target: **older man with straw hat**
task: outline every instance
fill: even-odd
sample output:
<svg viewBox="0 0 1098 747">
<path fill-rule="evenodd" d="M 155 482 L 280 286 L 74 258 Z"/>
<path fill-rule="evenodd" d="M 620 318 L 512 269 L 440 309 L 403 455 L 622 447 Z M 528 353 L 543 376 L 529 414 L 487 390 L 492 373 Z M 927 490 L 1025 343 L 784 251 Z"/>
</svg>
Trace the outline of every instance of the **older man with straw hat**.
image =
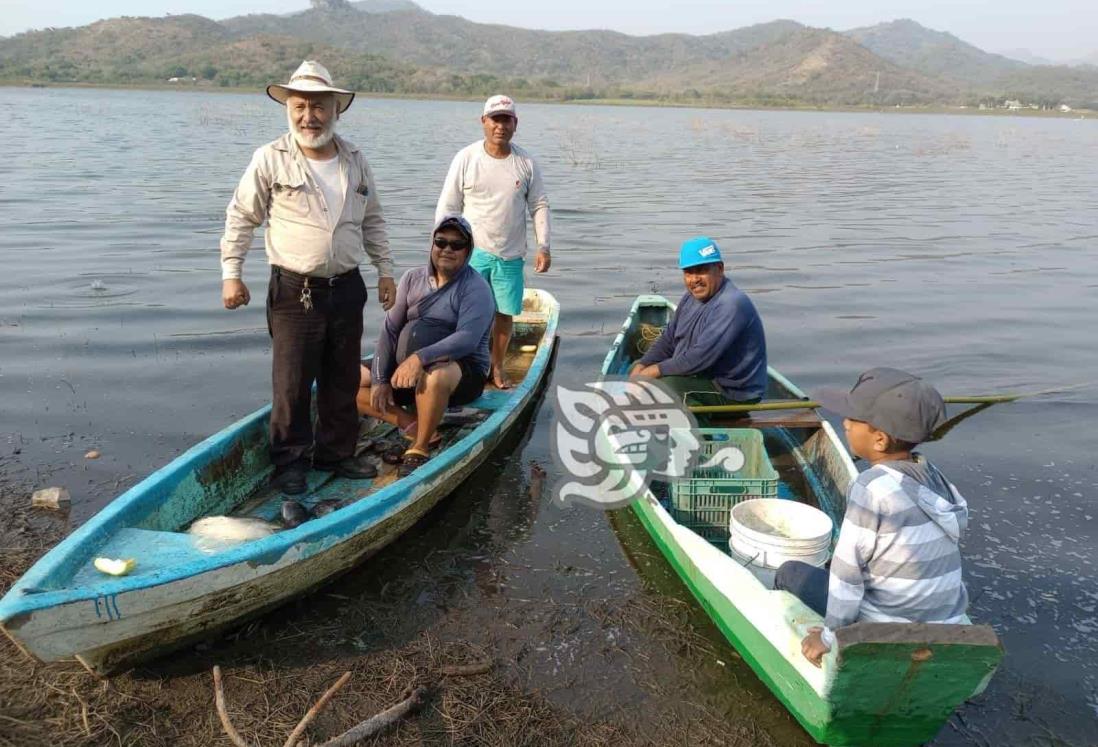
<svg viewBox="0 0 1098 747">
<path fill-rule="evenodd" d="M 393 268 L 384 219 L 370 167 L 360 149 L 335 134 L 336 121 L 354 100 L 354 92 L 335 87 L 327 69 L 316 61 L 304 61 L 287 83 L 268 86 L 267 95 L 285 107 L 289 133 L 256 150 L 229 204 L 221 247 L 223 304 L 230 310 L 250 303 L 250 293 L 242 278 L 242 266 L 256 228 L 266 222 L 265 247 L 271 271 L 267 297 L 268 328 L 273 342 L 273 401 L 270 422 L 270 456 L 275 469 L 272 483 L 290 496 L 305 492 L 309 468 L 332 471 L 345 478 L 362 479 L 376 476 L 376 466 L 353 455 L 359 426 L 356 404 L 364 305 L 368 294 L 358 267 L 367 253 L 379 274 L 378 291 L 383 308 L 390 309 L 395 299 Z M 313 383 L 316 387 L 317 417 L 315 439 L 310 409 Z"/>
</svg>

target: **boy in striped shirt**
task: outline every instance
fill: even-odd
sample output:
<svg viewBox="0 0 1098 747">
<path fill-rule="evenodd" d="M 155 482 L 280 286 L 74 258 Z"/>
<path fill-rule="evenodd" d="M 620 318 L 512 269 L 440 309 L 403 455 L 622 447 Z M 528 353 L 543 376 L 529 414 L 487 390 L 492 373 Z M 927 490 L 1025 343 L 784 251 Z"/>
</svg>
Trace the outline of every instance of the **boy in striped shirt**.
<svg viewBox="0 0 1098 747">
<path fill-rule="evenodd" d="M 945 407 L 939 392 L 919 378 L 897 369 L 877 368 L 863 373 L 849 392 L 823 392 L 816 397 L 823 407 L 844 416 L 843 424 L 850 451 L 871 464 L 849 487 L 845 514 L 829 571 L 796 561 L 787 562 L 778 570 L 774 588 L 790 591 L 825 618 L 825 628 L 813 627 L 801 643 L 804 656 L 817 667 L 834 645 L 834 629 L 860 621 L 885 622 L 966 623 L 967 594 L 962 578 L 959 540 L 968 523 L 967 502 L 935 466 L 912 450 L 928 438 L 944 419 Z"/>
</svg>

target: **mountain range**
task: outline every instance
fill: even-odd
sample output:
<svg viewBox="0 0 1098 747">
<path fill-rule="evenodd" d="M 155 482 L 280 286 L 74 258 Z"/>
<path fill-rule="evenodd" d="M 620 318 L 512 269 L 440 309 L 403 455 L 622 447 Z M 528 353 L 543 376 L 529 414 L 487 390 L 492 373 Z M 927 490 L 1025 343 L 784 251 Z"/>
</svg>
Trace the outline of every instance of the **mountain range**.
<svg viewBox="0 0 1098 747">
<path fill-rule="evenodd" d="M 192 79 L 205 85 L 256 86 L 284 78 L 303 58 L 320 58 L 341 81 L 361 91 L 477 96 L 503 89 L 525 98 L 628 98 L 716 104 L 907 105 L 996 103 L 1011 98 L 1038 105 L 1098 108 L 1098 68 L 1036 65 L 984 51 L 953 36 L 905 19 L 837 33 L 784 19 L 709 35 L 666 34 L 633 36 L 611 31 L 544 31 L 473 22 L 460 17 L 432 13 L 407 0 L 312 0 L 313 7 L 300 13 L 247 15 L 216 22 L 196 15 L 109 19 L 78 28 L 34 31 L 0 39 L 0 81 L 21 82 L 132 84 Z"/>
</svg>

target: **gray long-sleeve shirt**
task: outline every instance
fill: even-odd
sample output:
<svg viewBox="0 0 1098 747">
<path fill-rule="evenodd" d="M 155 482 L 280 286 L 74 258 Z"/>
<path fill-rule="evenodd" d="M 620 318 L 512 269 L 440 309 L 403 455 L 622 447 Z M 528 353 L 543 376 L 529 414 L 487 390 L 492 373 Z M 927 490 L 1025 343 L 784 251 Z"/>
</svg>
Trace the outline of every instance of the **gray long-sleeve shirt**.
<svg viewBox="0 0 1098 747">
<path fill-rule="evenodd" d="M 483 141 L 478 141 L 460 150 L 451 163 L 436 208 L 436 223 L 448 214 L 461 213 L 471 223 L 476 247 L 505 259 L 525 257 L 527 251 L 526 234 L 526 213 L 532 217 L 537 250 L 548 250 L 550 245 L 550 209 L 539 165 L 532 155 L 519 146 L 512 144 L 510 155 L 499 160 L 485 152 Z"/>
<path fill-rule="evenodd" d="M 764 397 L 767 385 L 767 360 L 765 336 L 761 319 L 749 297 L 725 277 L 719 290 L 705 302 L 698 301 L 688 292 L 684 294 L 667 328 L 639 361 L 645 365 L 658 364 L 662 376 L 704 376 L 713 378 L 730 399 L 741 401 Z"/>
<path fill-rule="evenodd" d="M 490 287 L 480 274 L 467 264 L 448 282 L 440 288 L 435 287 L 433 267 L 429 264 L 406 272 L 400 280 L 394 305 L 387 313 L 378 341 L 371 376 L 374 384 L 387 384 L 401 360 L 397 360 L 398 339 L 407 325 L 422 325 L 429 329 L 427 336 L 437 341 L 415 350 L 424 366 L 440 361 L 470 358 L 482 373 L 487 375 L 490 366 L 489 347 L 489 334 L 495 311 L 495 304 Z"/>
</svg>

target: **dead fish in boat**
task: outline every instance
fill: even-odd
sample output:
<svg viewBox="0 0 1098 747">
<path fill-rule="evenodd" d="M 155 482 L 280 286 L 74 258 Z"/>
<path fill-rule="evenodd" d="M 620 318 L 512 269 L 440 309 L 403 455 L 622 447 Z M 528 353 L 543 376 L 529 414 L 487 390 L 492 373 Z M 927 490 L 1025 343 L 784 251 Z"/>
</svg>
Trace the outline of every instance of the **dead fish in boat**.
<svg viewBox="0 0 1098 747">
<path fill-rule="evenodd" d="M 196 537 L 195 546 L 202 551 L 211 553 L 232 545 L 262 539 L 280 530 L 279 526 L 260 519 L 245 517 L 213 516 L 196 520 L 188 529 L 188 533 Z"/>
<path fill-rule="evenodd" d="M 311 518 L 307 509 L 301 504 L 295 500 L 289 499 L 284 499 L 281 505 L 281 516 L 283 524 L 286 528 L 293 528 L 298 526 Z"/>
<path fill-rule="evenodd" d="M 342 501 L 331 499 L 319 501 L 313 508 L 312 513 L 313 517 L 318 518 L 322 517 L 343 507 Z"/>
</svg>

